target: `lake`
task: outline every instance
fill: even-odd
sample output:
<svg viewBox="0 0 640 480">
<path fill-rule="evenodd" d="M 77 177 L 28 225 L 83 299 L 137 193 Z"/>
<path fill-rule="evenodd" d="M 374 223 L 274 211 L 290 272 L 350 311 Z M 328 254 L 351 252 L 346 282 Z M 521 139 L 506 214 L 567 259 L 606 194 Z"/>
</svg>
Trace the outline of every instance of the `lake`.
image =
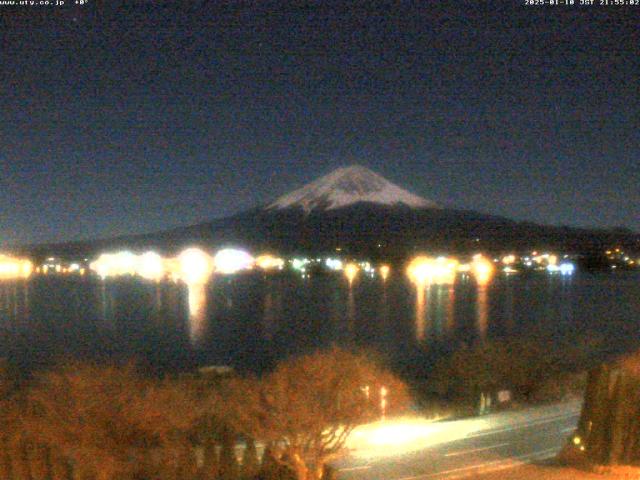
<svg viewBox="0 0 640 480">
<path fill-rule="evenodd" d="M 372 347 L 396 359 L 410 361 L 415 352 L 451 350 L 478 341 L 518 336 L 547 335 L 559 341 L 579 335 L 605 338 L 607 348 L 614 352 L 635 346 L 640 336 L 640 276 L 637 272 L 552 274 L 542 272 L 495 276 L 489 285 L 479 287 L 472 278 L 459 274 L 454 285 L 434 285 L 419 291 L 402 274 L 393 274 L 385 281 L 360 274 L 351 287 L 342 274 L 319 274 L 304 278 L 297 274 L 252 272 L 233 276 L 216 276 L 205 285 L 189 287 L 167 281 L 159 283 L 132 278 L 102 279 L 95 277 L 40 275 L 27 280 L 0 283 L 0 353 L 30 370 L 69 356 L 88 358 L 134 358 L 161 369 L 182 369 L 205 365 L 225 365 L 260 371 L 286 355 L 336 343 Z"/>
</svg>

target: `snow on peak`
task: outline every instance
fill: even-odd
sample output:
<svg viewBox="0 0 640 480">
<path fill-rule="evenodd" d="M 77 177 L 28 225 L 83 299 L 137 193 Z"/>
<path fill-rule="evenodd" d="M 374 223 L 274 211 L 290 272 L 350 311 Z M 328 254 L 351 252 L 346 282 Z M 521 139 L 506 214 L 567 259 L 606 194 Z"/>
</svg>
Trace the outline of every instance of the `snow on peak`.
<svg viewBox="0 0 640 480">
<path fill-rule="evenodd" d="M 393 205 L 402 204 L 415 208 L 439 208 L 435 203 L 409 192 L 390 182 L 381 176 L 362 166 L 354 165 L 354 166 L 339 168 L 331 173 L 312 182 L 288 194 L 282 196 L 268 206 L 267 209 L 281 209 L 293 207 L 302 207 L 306 213 L 315 209 L 327 210 L 340 208 L 360 202 L 368 202 L 386 205 Z"/>
</svg>

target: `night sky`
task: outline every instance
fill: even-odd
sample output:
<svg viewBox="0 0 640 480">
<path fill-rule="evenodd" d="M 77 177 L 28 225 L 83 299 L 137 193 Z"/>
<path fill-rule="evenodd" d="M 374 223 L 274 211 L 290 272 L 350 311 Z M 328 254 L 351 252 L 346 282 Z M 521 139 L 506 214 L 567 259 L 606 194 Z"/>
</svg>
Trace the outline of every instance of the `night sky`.
<svg viewBox="0 0 640 480">
<path fill-rule="evenodd" d="M 283 2 L 161 1 L 92 2 L 83 7 L 0 7 L 0 245 L 80 239 L 150 231 L 209 220 L 262 204 L 338 167 L 358 163 L 423 196 L 442 204 L 544 223 L 604 227 L 623 226 L 640 231 L 640 7 L 524 7 L 521 2 L 366 2 Z"/>
</svg>

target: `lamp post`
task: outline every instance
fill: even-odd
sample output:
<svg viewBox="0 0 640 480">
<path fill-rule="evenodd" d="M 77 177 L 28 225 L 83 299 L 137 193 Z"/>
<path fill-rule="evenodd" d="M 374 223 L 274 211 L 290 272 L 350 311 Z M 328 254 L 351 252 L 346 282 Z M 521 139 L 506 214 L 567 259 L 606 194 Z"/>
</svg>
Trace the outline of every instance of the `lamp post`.
<svg viewBox="0 0 640 480">
<path fill-rule="evenodd" d="M 387 395 L 388 391 L 386 387 L 382 386 L 380 389 L 380 404 L 382 420 L 385 421 L 387 402 Z"/>
</svg>

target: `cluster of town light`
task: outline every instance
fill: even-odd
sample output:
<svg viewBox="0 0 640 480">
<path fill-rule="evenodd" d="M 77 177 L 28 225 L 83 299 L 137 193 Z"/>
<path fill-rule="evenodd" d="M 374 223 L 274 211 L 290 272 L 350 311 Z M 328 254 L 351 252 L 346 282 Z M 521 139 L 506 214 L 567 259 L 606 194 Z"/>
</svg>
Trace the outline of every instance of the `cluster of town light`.
<svg viewBox="0 0 640 480">
<path fill-rule="evenodd" d="M 418 287 L 434 284 L 449 284 L 454 283 L 459 266 L 458 260 L 448 257 L 442 257 L 416 256 L 409 264 L 407 268 L 407 274 L 410 280 Z"/>
<path fill-rule="evenodd" d="M 303 278 L 309 278 L 310 268 L 323 267 L 328 271 L 343 272 L 351 287 L 360 274 L 373 278 L 378 274 L 385 283 L 392 269 L 387 265 L 381 265 L 377 269 L 368 261 L 350 262 L 334 257 L 318 258 L 295 257 L 287 260 L 266 253 L 255 257 L 243 250 L 230 248 L 223 249 L 212 255 L 198 248 L 188 248 L 175 257 L 166 258 L 152 251 L 141 254 L 125 251 L 102 254 L 88 267 L 103 279 L 128 275 L 154 281 L 166 279 L 188 283 L 206 283 L 212 274 L 232 274 L 256 268 L 266 271 L 283 270 L 287 267 L 301 274 Z M 479 285 L 487 285 L 491 280 L 498 265 L 503 272 L 508 274 L 517 273 L 522 270 L 538 270 L 565 275 L 573 274 L 576 266 L 568 260 L 568 255 L 564 255 L 562 261 L 557 254 L 533 252 L 527 255 L 508 254 L 498 258 L 489 259 L 478 253 L 466 264 L 453 257 L 416 256 L 409 264 L 405 273 L 415 285 L 453 284 L 458 273 L 472 274 Z M 40 274 L 84 274 L 87 268 L 84 263 L 64 264 L 52 256 L 35 269 L 29 260 L 0 254 L 0 279 L 28 278 L 33 272 Z M 610 259 L 622 259 L 630 265 L 636 263 L 618 249 L 606 251 Z"/>
<path fill-rule="evenodd" d="M 419 256 L 415 257 L 409 264 L 406 272 L 410 280 L 418 287 L 424 287 L 430 285 L 446 284 L 454 284 L 458 272 L 472 273 L 478 285 L 485 285 L 489 283 L 494 273 L 495 269 L 493 263 L 482 255 L 478 254 L 473 257 L 471 262 L 462 264 L 455 258 L 440 256 L 442 257 Z"/>
<path fill-rule="evenodd" d="M 618 266 L 627 267 L 640 267 L 640 258 L 635 259 L 631 258 L 629 254 L 624 251 L 620 248 L 613 248 L 615 249 L 610 249 L 605 252 L 607 259 L 611 261 L 610 267 L 615 270 Z"/>
<path fill-rule="evenodd" d="M 284 259 L 267 254 L 258 256 L 255 260 L 255 264 L 261 269 L 266 271 L 271 270 L 282 270 L 285 264 Z"/>
<path fill-rule="evenodd" d="M 99 258 L 90 264 L 90 269 L 102 278 L 116 277 L 125 275 L 138 276 L 148 280 L 159 281 L 166 278 L 191 284 L 206 283 L 213 273 L 224 274 L 232 274 L 257 267 L 266 270 L 277 268 L 281 269 L 285 261 L 268 255 L 262 255 L 255 259 L 247 251 L 235 249 L 222 249 L 213 256 L 198 248 L 188 248 L 180 253 L 177 257 L 165 258 L 154 252 L 148 252 L 138 255 L 128 251 L 102 254 Z"/>
<path fill-rule="evenodd" d="M 33 269 L 36 274 L 48 275 L 49 274 L 59 274 L 66 275 L 70 274 L 77 275 L 85 275 L 87 269 L 79 262 L 75 262 L 67 263 L 55 257 L 48 257 L 43 263 Z"/>
<path fill-rule="evenodd" d="M 519 268 L 526 270 L 546 271 L 553 274 L 558 272 L 562 275 L 569 275 L 573 274 L 575 270 L 575 265 L 569 259 L 569 255 L 563 255 L 562 261 L 559 255 L 551 253 L 541 253 L 534 251 L 519 257 L 513 254 L 504 255 L 501 259 L 494 259 L 495 263 L 501 262 L 504 266 L 502 271 L 507 274 L 519 273 Z"/>
<path fill-rule="evenodd" d="M 8 280 L 25 279 L 29 277 L 33 271 L 33 265 L 30 260 L 6 255 L 0 255 L 0 280 Z"/>
<path fill-rule="evenodd" d="M 330 271 L 343 271 L 351 284 L 360 271 L 375 277 L 376 269 L 370 262 L 346 263 L 337 258 L 314 259 L 304 258 L 293 258 L 287 262 L 282 258 L 267 254 L 260 255 L 254 258 L 251 254 L 243 250 L 230 248 L 221 250 L 213 256 L 197 248 L 190 248 L 181 252 L 177 257 L 165 258 L 154 252 L 149 252 L 139 255 L 127 251 L 103 254 L 90 264 L 90 269 L 103 278 L 116 277 L 126 275 L 137 276 L 151 280 L 161 280 L 165 278 L 192 283 L 205 281 L 211 274 L 232 274 L 257 267 L 263 271 L 283 270 L 288 262 L 292 269 L 304 275 L 312 264 L 321 262 Z M 390 268 L 386 265 L 381 267 L 380 273 L 384 280 L 389 276 Z"/>
</svg>

